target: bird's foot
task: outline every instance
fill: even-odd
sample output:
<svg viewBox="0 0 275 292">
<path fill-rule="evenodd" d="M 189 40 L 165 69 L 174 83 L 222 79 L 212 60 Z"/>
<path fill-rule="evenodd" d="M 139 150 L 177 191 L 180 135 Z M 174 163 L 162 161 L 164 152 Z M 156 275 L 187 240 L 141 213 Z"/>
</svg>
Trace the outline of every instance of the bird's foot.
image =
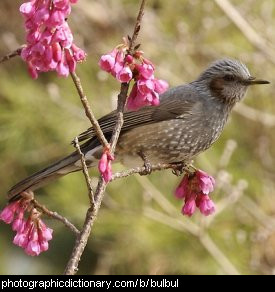
<svg viewBox="0 0 275 292">
<path fill-rule="evenodd" d="M 152 173 L 152 165 L 145 154 L 144 153 L 143 151 L 140 151 L 138 154 L 142 159 L 144 163 L 144 169 L 140 174 L 141 176 L 148 175 Z"/>
<path fill-rule="evenodd" d="M 196 170 L 192 165 L 190 161 L 189 163 L 183 162 L 175 162 L 177 163 L 172 163 L 173 168 L 172 173 L 177 176 L 179 176 L 183 174 L 185 171 L 185 173 L 189 173 L 189 174 L 194 172 L 194 170 Z"/>
<path fill-rule="evenodd" d="M 179 162 L 171 164 L 173 165 L 173 168 L 172 173 L 177 176 L 183 175 L 182 174 L 184 171 L 185 173 L 186 165 L 184 162 Z"/>
</svg>

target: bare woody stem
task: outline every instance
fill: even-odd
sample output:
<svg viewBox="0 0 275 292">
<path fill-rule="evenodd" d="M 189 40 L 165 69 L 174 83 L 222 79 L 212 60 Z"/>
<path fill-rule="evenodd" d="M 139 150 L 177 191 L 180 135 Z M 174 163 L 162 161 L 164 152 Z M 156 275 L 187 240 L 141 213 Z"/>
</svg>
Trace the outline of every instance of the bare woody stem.
<svg viewBox="0 0 275 292">
<path fill-rule="evenodd" d="M 46 215 L 61 222 L 68 228 L 76 235 L 79 235 L 80 231 L 66 218 L 62 216 L 56 212 L 51 211 L 44 206 L 39 203 L 38 201 L 34 200 L 32 200 L 32 202 L 34 206 L 35 207 L 41 211 Z"/>
<path fill-rule="evenodd" d="M 88 190 L 89 197 L 90 201 L 90 204 L 93 205 L 94 203 L 94 191 L 93 191 L 91 179 L 89 174 L 87 165 L 86 164 L 85 157 L 81 150 L 77 136 L 74 140 L 74 145 L 81 158 L 82 169 L 85 179 Z"/>
<path fill-rule="evenodd" d="M 128 93 L 129 87 L 129 83 L 123 83 L 121 86 L 120 93 L 118 96 L 117 116 L 117 120 L 116 125 L 113 131 L 113 134 L 111 140 L 111 145 L 110 149 L 112 154 L 114 154 L 117 142 L 123 125 L 124 121 L 123 115 Z M 133 50 L 140 30 L 142 20 L 144 13 L 145 8 L 146 0 L 142 0 L 138 16 L 136 22 L 133 34 L 130 40 L 128 54 L 133 54 Z"/>
<path fill-rule="evenodd" d="M 101 197 L 102 197 L 104 193 L 106 188 L 106 184 L 103 180 L 102 178 L 101 178 L 98 184 L 95 194 L 95 203 L 88 209 L 83 227 L 76 241 L 71 255 L 66 268 L 64 272 L 65 275 L 73 275 L 77 273 L 80 260 L 88 241 L 91 231 L 93 225 L 96 220 L 102 201 Z"/>
<path fill-rule="evenodd" d="M 80 99 L 85 110 L 85 113 L 87 117 L 90 121 L 95 131 L 96 135 L 103 147 L 109 148 L 109 144 L 105 137 L 95 116 L 90 106 L 87 98 L 85 94 L 80 80 L 76 73 L 72 72 L 71 75 L 72 78 L 79 95 Z"/>
<path fill-rule="evenodd" d="M 77 239 L 70 258 L 66 268 L 63 274 L 69 275 L 73 275 L 77 272 L 79 263 L 84 250 L 87 244 L 93 225 L 95 221 L 103 199 L 106 186 L 106 184 L 101 177 L 96 189 L 94 199 L 94 203 L 88 210 L 86 214 L 86 218 L 83 227 Z M 120 93 L 118 96 L 117 119 L 116 126 L 115 126 L 111 140 L 110 152 L 113 154 L 115 151 L 116 146 L 124 121 L 123 116 L 125 104 L 126 104 L 129 87 L 129 83 L 122 83 Z M 142 0 L 134 31 L 131 39 L 130 40 L 128 53 L 131 54 L 133 53 L 133 49 L 140 30 L 140 27 L 145 8 L 146 0 Z M 80 81 L 76 79 L 74 75 L 72 75 L 75 84 L 78 88 L 79 94 L 82 94 L 81 100 L 86 112 L 87 117 L 90 116 L 89 112 L 87 113 L 88 108 L 85 103 L 83 99 L 83 95 L 79 89 L 81 87 L 81 83 L 79 88 Z M 95 123 L 96 126 L 100 129 L 99 125 Z M 98 134 L 103 131 L 98 130 Z"/>
<path fill-rule="evenodd" d="M 183 163 L 179 163 L 175 164 L 163 164 L 151 165 L 150 169 L 152 172 L 165 170 L 170 169 L 172 169 L 174 174 L 176 175 L 180 175 L 181 173 L 185 171 L 189 172 L 189 170 L 190 166 L 188 166 Z M 144 175 L 146 172 L 146 167 L 144 166 L 140 167 L 137 167 L 133 168 L 113 174 L 111 181 L 113 181 L 119 179 L 128 177 L 132 175 L 137 174 Z"/>
<path fill-rule="evenodd" d="M 21 47 L 10 53 L 0 59 L 0 64 L 10 60 L 11 59 L 15 57 L 20 55 L 22 51 L 22 49 L 26 47 L 26 45 L 22 45 Z"/>
</svg>

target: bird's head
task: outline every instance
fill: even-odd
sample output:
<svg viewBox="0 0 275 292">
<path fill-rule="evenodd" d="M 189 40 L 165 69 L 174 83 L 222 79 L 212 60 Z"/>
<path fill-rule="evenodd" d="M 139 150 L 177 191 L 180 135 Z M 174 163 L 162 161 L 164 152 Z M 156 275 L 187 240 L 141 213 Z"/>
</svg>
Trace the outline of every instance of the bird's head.
<svg viewBox="0 0 275 292">
<path fill-rule="evenodd" d="M 204 83 L 211 90 L 211 95 L 220 99 L 224 102 L 233 105 L 244 97 L 247 90 L 249 86 L 259 84 L 269 84 L 269 82 L 265 80 L 257 79 L 251 76 L 246 66 L 242 63 L 236 60 L 232 59 L 221 59 L 211 64 L 199 77 L 198 81 Z"/>
</svg>

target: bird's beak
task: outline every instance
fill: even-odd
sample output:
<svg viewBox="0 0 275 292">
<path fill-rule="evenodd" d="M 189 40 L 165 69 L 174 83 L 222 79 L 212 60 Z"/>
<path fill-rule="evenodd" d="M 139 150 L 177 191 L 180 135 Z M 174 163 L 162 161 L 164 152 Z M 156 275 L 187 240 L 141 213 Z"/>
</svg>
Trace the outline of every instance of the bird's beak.
<svg viewBox="0 0 275 292">
<path fill-rule="evenodd" d="M 263 84 L 270 84 L 270 82 L 265 80 L 259 79 L 254 78 L 256 77 L 250 77 L 247 81 L 246 79 L 246 84 L 248 85 Z"/>
</svg>

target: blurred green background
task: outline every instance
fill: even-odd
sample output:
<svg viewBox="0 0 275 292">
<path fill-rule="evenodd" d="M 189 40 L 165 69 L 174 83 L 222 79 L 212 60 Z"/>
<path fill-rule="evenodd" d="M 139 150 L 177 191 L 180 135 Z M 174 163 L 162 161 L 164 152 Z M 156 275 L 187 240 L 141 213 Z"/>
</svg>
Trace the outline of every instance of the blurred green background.
<svg viewBox="0 0 275 292">
<path fill-rule="evenodd" d="M 213 198 L 219 208 L 216 215 L 205 219 L 198 212 L 191 220 L 180 215 L 181 202 L 174 199 L 173 192 L 179 180 L 169 170 L 146 177 L 135 176 L 110 184 L 91 237 L 80 264 L 79 274 L 275 274 L 275 136 L 274 132 L 275 122 L 274 82 L 275 68 L 275 2 L 271 0 L 232 0 L 229 8 L 226 0 L 149 0 L 139 40 L 145 55 L 156 64 L 156 77 L 167 80 L 173 86 L 192 81 L 213 60 L 226 56 L 242 60 L 249 67 L 251 74 L 271 81 L 271 85 L 250 88 L 246 99 L 234 112 L 221 138 L 213 147 L 197 159 L 195 165 L 216 177 L 218 183 Z M 1 193 L 0 204 L 4 207 L 6 191 L 19 180 L 73 150 L 70 144 L 71 139 L 89 126 L 71 79 L 58 78 L 55 73 L 41 74 L 38 80 L 34 81 L 28 76 L 25 64 L 17 57 L 0 66 L 0 177 Z M 119 84 L 99 69 L 97 63 L 101 54 L 108 52 L 121 41 L 122 37 L 132 32 L 140 1 L 120 0 L 81 0 L 74 7 L 69 22 L 74 32 L 76 43 L 88 52 L 87 62 L 79 65 L 77 69 L 94 111 L 98 117 L 107 113 L 115 107 Z M 0 222 L 0 274 L 62 274 L 74 243 L 74 236 L 59 222 L 45 219 L 54 230 L 54 238 L 50 243 L 50 250 L 37 257 L 26 256 L 22 250 L 11 243 L 14 235 L 9 226 Z M 88 204 L 87 190 L 82 173 L 77 173 L 65 177 L 36 192 L 40 201 L 51 209 L 59 212 L 81 227 Z M 24 42 L 23 21 L 17 10 L 23 1 L 0 0 L 0 54 L 4 55 L 17 48 Z M 96 183 L 97 172 L 93 170 L 92 174 Z"/>
</svg>

